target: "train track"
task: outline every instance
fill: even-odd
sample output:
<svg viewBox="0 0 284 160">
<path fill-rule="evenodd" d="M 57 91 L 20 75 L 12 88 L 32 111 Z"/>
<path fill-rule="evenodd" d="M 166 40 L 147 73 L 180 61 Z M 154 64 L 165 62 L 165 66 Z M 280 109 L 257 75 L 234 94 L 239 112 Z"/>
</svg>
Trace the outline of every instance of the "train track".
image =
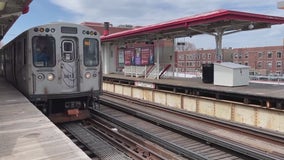
<svg viewBox="0 0 284 160">
<path fill-rule="evenodd" d="M 59 125 L 59 128 L 78 146 L 93 160 L 105 160 L 103 159 L 111 160 L 111 159 L 115 160 L 117 159 L 122 160 L 126 159 L 139 160 L 162 160 L 166 159 L 177 160 L 185 160 L 184 158 L 160 147 L 155 144 L 148 141 L 131 133 L 108 121 L 99 117 L 95 116 L 94 118 L 87 119 L 83 121 L 79 122 L 71 122 Z"/>
<path fill-rule="evenodd" d="M 177 160 L 183 160 L 184 158 L 160 147 L 155 144 L 150 142 L 143 138 L 139 137 L 136 135 L 118 126 L 111 122 L 97 116 L 96 116 L 91 119 L 86 120 L 86 123 L 90 124 L 89 125 L 89 129 L 93 130 L 98 135 L 102 137 L 115 147 L 123 152 L 130 157 L 135 160 L 162 160 L 166 159 Z"/>
<path fill-rule="evenodd" d="M 172 151 L 194 159 L 219 159 L 223 157 L 230 159 L 238 158 L 243 159 L 282 159 L 284 154 L 280 152 L 283 148 L 283 137 L 276 134 L 272 136 L 264 131 L 255 134 L 255 132 L 244 127 L 242 128 L 210 120 L 199 117 L 199 122 L 196 122 L 198 118 L 189 115 L 185 115 L 185 113 L 174 110 L 169 110 L 163 107 L 160 107 L 153 109 L 153 104 L 150 104 L 139 101 L 133 101 L 125 98 L 118 100 L 117 94 L 116 96 L 111 98 L 109 94 L 101 97 L 102 103 L 115 108 L 103 106 L 98 110 L 93 111 L 97 114 L 119 125 L 121 125 L 137 134 L 144 136 Z M 273 145 L 270 147 L 280 146 L 279 150 L 267 151 L 260 147 L 260 148 L 250 146 L 241 142 L 234 141 L 225 136 L 231 135 L 235 136 L 239 134 L 239 137 L 246 136 L 250 134 L 259 140 L 262 139 L 264 143 L 262 144 L 268 144 Z M 206 132 L 199 129 L 195 129 L 191 126 L 187 126 L 184 122 L 191 122 L 190 124 L 195 123 L 195 126 L 207 126 L 204 121 L 210 124 L 210 129 L 215 132 Z M 216 130 L 222 130 L 225 135 L 223 137 L 216 134 Z M 128 121 L 122 120 L 126 117 L 130 117 Z M 143 122 L 135 117 L 144 118 Z M 174 121 L 169 119 L 170 117 L 174 117 Z M 145 122 L 145 120 L 152 122 L 152 123 Z M 129 114 L 136 115 L 131 117 Z M 158 125 L 160 126 L 153 125 L 153 123 Z M 140 126 L 137 128 L 137 123 Z M 262 138 L 258 136 L 263 135 Z M 146 113 L 142 112 L 149 111 Z"/>
<path fill-rule="evenodd" d="M 89 129 L 89 126 L 85 126 L 85 122 L 72 122 L 68 123 L 60 124 L 59 128 L 78 146 L 92 159 L 95 160 L 118 160 L 116 159 L 123 160 L 131 160 L 131 158 L 126 155 L 122 152 L 118 150 L 110 144 L 100 137 L 93 131 Z"/>
<path fill-rule="evenodd" d="M 69 130 L 65 128 L 64 125 L 65 124 L 59 124 L 61 125 L 57 125 L 64 134 L 71 139 L 74 144 L 75 144 L 83 151 L 93 160 L 99 160 L 99 157 L 98 156 L 94 154 L 95 153 L 91 151 L 88 146 L 81 141 L 80 140 L 78 137 L 78 136 L 75 135 L 68 131 Z"/>
<path fill-rule="evenodd" d="M 96 115 L 94 116 L 99 116 L 112 122 L 122 127 L 155 143 L 171 151 L 181 155 L 185 158 L 192 159 L 220 159 L 224 158 L 231 159 L 246 159 L 241 156 L 243 155 L 238 155 L 233 153 L 229 153 L 230 151 L 224 151 L 227 149 L 219 149 L 218 147 L 212 146 L 205 141 L 197 139 L 191 136 L 181 134 L 171 130 L 167 128 L 164 128 L 156 124 L 153 124 L 144 120 L 135 117 L 106 106 L 101 106 L 100 110 L 93 111 Z M 251 159 L 249 156 L 247 159 Z"/>
</svg>

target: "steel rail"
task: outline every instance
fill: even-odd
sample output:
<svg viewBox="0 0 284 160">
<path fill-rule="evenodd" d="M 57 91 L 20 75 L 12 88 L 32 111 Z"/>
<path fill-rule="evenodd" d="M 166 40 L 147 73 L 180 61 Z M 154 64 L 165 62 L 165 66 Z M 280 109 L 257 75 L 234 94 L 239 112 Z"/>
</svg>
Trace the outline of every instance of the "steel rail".
<svg viewBox="0 0 284 160">
<path fill-rule="evenodd" d="M 146 119 L 153 122 L 176 130 L 185 134 L 189 135 L 205 140 L 210 143 L 216 144 L 222 147 L 226 148 L 235 152 L 241 153 L 241 154 L 249 156 L 253 158 L 262 159 L 279 159 L 283 158 L 276 155 L 272 155 L 268 154 L 267 153 L 257 149 L 240 144 L 238 144 L 235 142 L 230 141 L 226 140 L 223 140 L 215 136 L 192 129 L 183 127 L 183 126 L 175 124 L 171 122 L 149 115 L 133 109 L 131 109 L 123 104 L 111 101 L 109 101 L 103 98 L 101 98 L 102 105 L 103 104 L 105 104 L 113 107 L 126 113 L 134 115 L 140 118 Z"/>
</svg>

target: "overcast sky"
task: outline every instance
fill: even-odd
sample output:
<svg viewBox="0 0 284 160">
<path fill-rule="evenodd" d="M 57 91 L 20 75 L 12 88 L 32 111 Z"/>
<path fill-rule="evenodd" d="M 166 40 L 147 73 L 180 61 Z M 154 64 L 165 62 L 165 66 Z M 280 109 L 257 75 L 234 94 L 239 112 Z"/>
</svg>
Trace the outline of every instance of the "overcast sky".
<svg viewBox="0 0 284 160">
<path fill-rule="evenodd" d="M 32 0 L 34 1 L 30 5 L 30 12 L 21 16 L 6 35 L 2 42 L 6 43 L 25 30 L 34 26 L 54 22 L 68 22 L 79 23 L 88 21 L 89 22 L 103 22 L 107 21 L 111 23 L 115 26 L 122 24 L 139 25 L 145 26 L 167 21 L 188 16 L 191 16 L 220 9 L 224 9 L 279 16 L 284 17 L 284 10 L 277 9 L 277 2 L 282 0 L 270 0 L 266 1 L 262 0 L 141 0 L 59 0 Z M 278 45 L 283 45 L 284 31 L 284 25 L 276 25 L 271 27 L 273 28 L 232 34 L 224 37 L 223 42 L 223 47 L 231 47 L 235 48 L 252 47 Z M 189 41 L 199 48 L 211 49 L 215 48 L 215 42 L 214 37 L 206 35 L 192 37 L 190 38 L 183 38 L 178 41 Z"/>
</svg>

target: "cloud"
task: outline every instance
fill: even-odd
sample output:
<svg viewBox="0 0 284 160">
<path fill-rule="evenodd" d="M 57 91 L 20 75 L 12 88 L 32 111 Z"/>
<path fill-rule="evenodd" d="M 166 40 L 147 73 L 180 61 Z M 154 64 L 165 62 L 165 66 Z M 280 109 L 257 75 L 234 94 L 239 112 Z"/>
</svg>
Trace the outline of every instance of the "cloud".
<svg viewBox="0 0 284 160">
<path fill-rule="evenodd" d="M 250 11 L 256 13 L 270 13 L 268 11 L 275 10 L 278 1 L 263 1 L 259 4 L 259 0 L 232 0 L 228 1 L 220 0 L 205 0 L 201 1 L 197 0 L 178 0 L 174 1 L 170 0 L 161 0 L 157 1 L 149 0 L 138 1 L 128 0 L 121 0 L 117 1 L 109 0 L 86 0 L 82 1 L 74 0 L 49 0 L 54 4 L 59 6 L 68 12 L 70 12 L 76 15 L 75 18 L 76 21 L 93 21 L 100 22 L 109 21 L 115 25 L 122 24 L 144 25 L 148 25 L 170 20 L 182 17 L 189 16 L 206 12 L 219 9 L 230 9 L 244 11 Z M 273 13 L 275 14 L 280 13 L 280 11 Z"/>
<path fill-rule="evenodd" d="M 228 1 L 220 0 L 174 0 L 176 1 L 168 0 L 161 0 L 157 1 L 149 0 L 138 1 L 130 0 L 121 0 L 117 1 L 109 0 L 85 0 L 81 1 L 75 0 L 49 0 L 54 4 L 60 7 L 72 15 L 72 21 L 79 23 L 86 21 L 99 22 L 103 22 L 107 21 L 116 26 L 121 24 L 142 25 L 150 25 L 175 19 L 194 15 L 219 9 L 224 9 L 241 11 L 262 14 L 267 14 L 277 16 L 284 16 L 284 10 L 277 9 L 277 4 L 278 0 L 263 1 L 255 0 L 232 0 Z M 256 44 L 265 45 L 265 44 L 270 45 L 276 44 L 277 45 L 282 43 L 284 28 L 282 25 L 270 29 L 237 33 L 229 36 L 224 36 L 223 46 L 228 47 L 256 46 Z M 208 47 L 215 48 L 215 43 L 214 38 L 206 35 L 204 36 L 200 36 L 200 39 L 209 39 L 203 41 L 209 44 L 203 44 L 194 38 L 193 40 L 197 43 L 197 48 L 201 47 L 204 48 Z M 240 39 L 245 39 L 245 41 L 241 41 Z"/>
</svg>

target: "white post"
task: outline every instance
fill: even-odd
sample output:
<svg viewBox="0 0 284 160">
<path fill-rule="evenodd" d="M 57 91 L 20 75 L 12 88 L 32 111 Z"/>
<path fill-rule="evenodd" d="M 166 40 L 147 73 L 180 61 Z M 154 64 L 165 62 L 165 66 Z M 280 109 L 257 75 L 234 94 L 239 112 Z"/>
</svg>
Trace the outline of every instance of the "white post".
<svg viewBox="0 0 284 160">
<path fill-rule="evenodd" d="M 147 78 L 147 66 L 145 64 L 144 71 L 144 78 Z"/>
<path fill-rule="evenodd" d="M 222 62 L 223 58 L 222 51 L 222 38 L 224 31 L 223 29 L 216 29 L 216 33 L 217 35 L 215 36 L 216 44 L 216 61 L 218 62 Z"/>
<path fill-rule="evenodd" d="M 107 45 L 108 47 L 108 42 L 107 42 L 103 44 L 102 49 L 103 49 L 102 51 L 102 55 L 103 69 L 103 73 L 105 74 L 109 74 L 109 63 L 111 62 L 109 62 L 107 57 L 111 56 L 109 54 L 110 50 L 109 52 Z"/>
<path fill-rule="evenodd" d="M 157 47 L 156 45 L 157 49 L 157 63 L 156 74 L 156 78 L 159 79 L 160 64 L 160 41 L 157 37 Z"/>
<path fill-rule="evenodd" d="M 131 77 L 133 77 L 133 71 L 132 64 L 130 69 L 131 73 Z"/>
</svg>

